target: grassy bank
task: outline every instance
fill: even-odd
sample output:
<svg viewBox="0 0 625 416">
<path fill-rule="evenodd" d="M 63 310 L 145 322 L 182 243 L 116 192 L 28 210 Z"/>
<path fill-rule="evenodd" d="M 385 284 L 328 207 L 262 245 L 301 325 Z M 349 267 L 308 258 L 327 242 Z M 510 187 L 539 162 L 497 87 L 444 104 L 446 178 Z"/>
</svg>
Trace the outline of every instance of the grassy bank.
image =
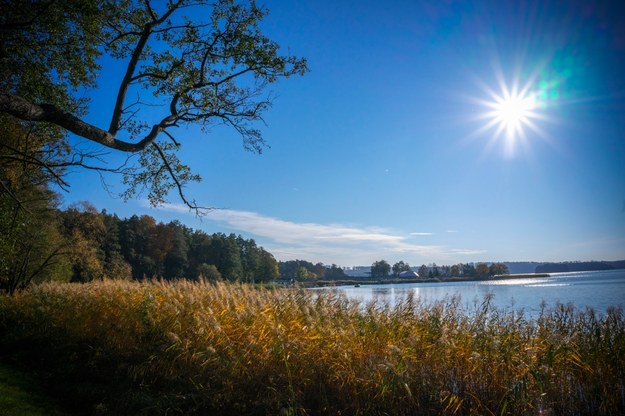
<svg viewBox="0 0 625 416">
<path fill-rule="evenodd" d="M 12 298 L 0 298 L 0 341 L 3 352 L 45 375 L 49 383 L 86 413 L 115 414 L 390 414 L 583 414 L 625 414 L 625 321 L 620 310 L 611 310 L 604 316 L 563 306 L 544 312 L 537 321 L 527 321 L 521 316 L 492 309 L 487 299 L 471 313 L 464 313 L 454 299 L 428 307 L 409 297 L 395 307 L 361 305 L 330 293 L 317 296 L 305 290 L 263 289 L 224 283 L 215 284 L 105 282 L 85 285 L 51 284 L 39 286 Z"/>
<path fill-rule="evenodd" d="M 0 416 L 66 416 L 65 412 L 61 410 L 58 403 L 50 398 L 42 389 L 42 387 L 32 376 L 0 362 Z"/>
</svg>

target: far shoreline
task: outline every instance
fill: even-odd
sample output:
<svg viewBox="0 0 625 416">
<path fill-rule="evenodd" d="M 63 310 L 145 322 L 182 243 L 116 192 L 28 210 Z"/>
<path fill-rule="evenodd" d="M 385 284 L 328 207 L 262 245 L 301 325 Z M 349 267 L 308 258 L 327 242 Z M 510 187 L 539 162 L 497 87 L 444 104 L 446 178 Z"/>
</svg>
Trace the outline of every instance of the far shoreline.
<svg viewBox="0 0 625 416">
<path fill-rule="evenodd" d="M 499 280 L 512 279 L 533 278 L 550 277 L 552 273 L 524 273 L 520 274 L 507 274 L 484 277 L 465 277 L 435 278 L 398 278 L 392 277 L 383 279 L 366 277 L 348 279 L 332 280 L 319 280 L 312 282 L 295 282 L 299 286 L 313 288 L 349 286 L 376 285 L 406 284 L 419 283 L 433 283 L 456 282 L 469 282 L 473 281 L 478 282 Z"/>
</svg>

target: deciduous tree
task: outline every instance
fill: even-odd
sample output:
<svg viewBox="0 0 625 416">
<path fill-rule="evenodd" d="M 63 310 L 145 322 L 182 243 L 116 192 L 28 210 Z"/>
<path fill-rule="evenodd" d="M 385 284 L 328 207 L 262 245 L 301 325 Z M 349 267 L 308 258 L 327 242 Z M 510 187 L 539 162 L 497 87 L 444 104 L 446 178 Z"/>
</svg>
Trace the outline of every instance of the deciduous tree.
<svg viewBox="0 0 625 416">
<path fill-rule="evenodd" d="M 462 265 L 460 264 L 454 264 L 456 265 L 452 265 L 450 269 L 450 273 L 452 277 L 459 277 L 461 273 L 462 269 Z"/>
<path fill-rule="evenodd" d="M 480 277 L 485 277 L 489 275 L 489 270 L 490 272 L 489 266 L 485 263 L 477 263 L 475 267 L 475 273 Z"/>
<path fill-rule="evenodd" d="M 343 269 L 335 264 L 332 264 L 332 265 L 328 267 L 324 267 L 324 273 L 320 276 L 318 277 L 324 277 L 328 279 L 341 279 L 346 277 L 346 276 Z"/>
<path fill-rule="evenodd" d="M 24 163 L 14 156 L 12 149 L 26 155 L 45 155 L 41 139 L 36 132 L 6 117 L 0 117 L 0 290 L 11 293 L 24 288 L 34 281 L 69 278 L 68 262 L 66 261 L 67 247 L 59 231 L 59 223 L 56 206 L 57 198 L 55 193 L 50 191 L 47 185 L 49 172 L 39 165 Z"/>
<path fill-rule="evenodd" d="M 106 234 L 106 228 L 103 219 L 93 205 L 87 202 L 81 202 L 73 205 L 61 213 L 62 223 L 62 231 L 69 247 L 72 267 L 72 275 L 71 280 L 77 282 L 86 282 L 94 280 L 100 280 L 105 277 L 104 258 L 104 253 L 102 249 Z"/>
<path fill-rule="evenodd" d="M 261 247 L 260 250 L 258 267 L 255 275 L 257 281 L 262 282 L 266 282 L 278 279 L 280 275 L 278 263 L 272 254 L 268 252 Z"/>
<path fill-rule="evenodd" d="M 371 267 L 371 276 L 380 278 L 383 277 L 388 277 L 389 274 L 391 270 L 391 267 L 389 263 L 384 260 L 380 260 L 373 263 Z"/>
<path fill-rule="evenodd" d="M 494 263 L 490 265 L 489 270 L 489 275 L 492 276 L 498 275 L 509 274 L 508 266 L 504 263 Z"/>
<path fill-rule="evenodd" d="M 279 45 L 264 35 L 258 24 L 268 12 L 254 3 L 231 0 L 174 0 L 168 1 L 108 0 L 97 2 L 78 0 L 30 2 L 26 5 L 21 0 L 3 0 L 0 18 L 0 112 L 20 120 L 26 125 L 49 131 L 46 146 L 57 151 L 53 157 L 14 152 L 12 157 L 47 168 L 60 186 L 66 186 L 61 169 L 71 166 L 122 173 L 127 187 L 123 195 L 129 199 L 145 188 L 152 204 L 162 204 L 170 190 L 176 189 L 184 202 L 192 208 L 198 206 L 182 192 L 186 183 L 200 179 L 176 155 L 185 140 L 175 133 L 190 125 L 198 125 L 206 132 L 218 123 L 230 126 L 240 134 L 246 149 L 260 153 L 266 144 L 254 123 L 260 121 L 273 100 L 266 87 L 282 78 L 306 73 L 307 65 L 304 59 L 279 53 Z M 103 61 L 123 66 L 116 85 L 106 86 L 117 91 L 115 103 L 108 109 L 109 121 L 105 126 L 89 122 L 89 93 L 96 85 Z M 68 133 L 100 145 L 102 149 L 140 155 L 134 160 L 115 169 L 102 162 L 103 151 L 85 152 L 68 139 Z"/>
<path fill-rule="evenodd" d="M 213 281 L 221 280 L 223 278 L 215 265 L 210 265 L 205 263 L 201 263 L 198 268 L 198 278 L 204 278 Z"/>
<path fill-rule="evenodd" d="M 464 265 L 463 263 L 462 272 L 463 276 L 473 277 L 476 276 L 476 270 L 474 265 L 473 264 L 465 263 Z"/>
<path fill-rule="evenodd" d="M 410 268 L 409 264 L 404 262 L 405 261 L 399 261 L 392 266 L 393 275 L 397 276 L 404 271 L 408 271 L 411 269 Z"/>
</svg>

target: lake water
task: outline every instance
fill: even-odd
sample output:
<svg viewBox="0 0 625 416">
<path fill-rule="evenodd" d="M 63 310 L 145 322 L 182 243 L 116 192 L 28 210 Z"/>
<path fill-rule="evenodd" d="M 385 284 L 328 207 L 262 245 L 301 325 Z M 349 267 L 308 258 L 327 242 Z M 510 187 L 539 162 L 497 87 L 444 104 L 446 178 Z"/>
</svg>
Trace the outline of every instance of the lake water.
<svg viewBox="0 0 625 416">
<path fill-rule="evenodd" d="M 365 302 L 375 300 L 392 305 L 404 298 L 410 293 L 427 303 L 448 299 L 453 296 L 460 296 L 461 304 L 469 309 L 482 301 L 487 294 L 493 294 L 492 304 L 498 308 L 516 311 L 522 309 L 530 317 L 537 317 L 543 302 L 550 308 L 559 303 L 567 304 L 571 303 L 580 309 L 591 307 L 603 315 L 610 306 L 625 308 L 625 270 L 608 271 L 564 273 L 553 274 L 549 277 L 517 278 L 485 281 L 417 283 L 380 285 L 344 286 L 323 289 L 339 293 L 344 293 L 347 297 Z"/>
</svg>

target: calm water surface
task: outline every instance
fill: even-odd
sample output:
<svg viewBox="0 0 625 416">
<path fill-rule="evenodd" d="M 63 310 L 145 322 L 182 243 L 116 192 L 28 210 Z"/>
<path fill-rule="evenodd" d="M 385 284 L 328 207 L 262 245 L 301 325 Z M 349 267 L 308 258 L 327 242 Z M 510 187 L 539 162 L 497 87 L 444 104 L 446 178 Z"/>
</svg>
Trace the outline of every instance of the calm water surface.
<svg viewBox="0 0 625 416">
<path fill-rule="evenodd" d="M 350 298 L 366 302 L 376 300 L 393 305 L 411 293 L 427 303 L 444 300 L 454 296 L 460 296 L 462 305 L 471 308 L 482 301 L 488 293 L 494 296 L 492 303 L 499 308 L 511 310 L 522 310 L 531 317 L 536 317 L 543 302 L 549 307 L 554 307 L 557 303 L 572 304 L 581 309 L 591 307 L 600 313 L 604 313 L 610 305 L 625 308 L 625 270 L 610 271 L 565 273 L 553 274 L 549 277 L 533 278 L 520 278 L 474 282 L 443 282 L 384 285 L 364 285 L 360 287 L 346 286 L 323 289 L 345 294 Z"/>
</svg>

